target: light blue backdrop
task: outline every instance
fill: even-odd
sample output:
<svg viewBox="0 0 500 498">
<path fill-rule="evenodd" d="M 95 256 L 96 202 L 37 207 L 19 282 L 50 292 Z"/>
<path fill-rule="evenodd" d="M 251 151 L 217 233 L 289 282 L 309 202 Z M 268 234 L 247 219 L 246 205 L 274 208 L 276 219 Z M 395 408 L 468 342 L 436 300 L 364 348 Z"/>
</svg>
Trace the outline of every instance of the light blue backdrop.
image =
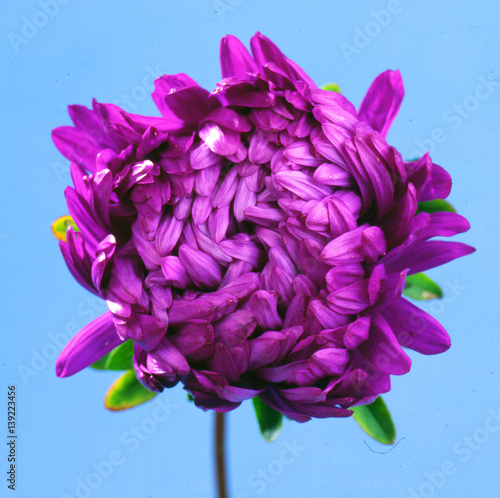
<svg viewBox="0 0 500 498">
<path fill-rule="evenodd" d="M 430 273 L 446 290 L 446 299 L 426 306 L 449 330 L 454 346 L 442 357 L 413 356 L 412 373 L 393 380 L 393 389 L 385 398 L 397 423 L 398 444 L 391 450 L 368 439 L 352 420 L 319 420 L 302 425 L 288 421 L 276 443 L 268 444 L 259 437 L 250 402 L 229 415 L 229 448 L 232 497 L 490 497 L 499 496 L 500 393 L 499 388 L 499 197 L 500 5 L 490 1 L 431 1 L 379 0 L 368 2 L 226 0 L 220 1 L 129 1 L 26 0 L 5 4 L 1 17 L 2 175 L 0 194 L 3 215 L 0 222 L 2 330 L 5 343 L 0 368 L 3 389 L 15 382 L 18 390 L 18 497 L 213 497 L 211 441 L 212 416 L 192 407 L 179 387 L 161 396 L 162 407 L 154 403 L 123 413 L 108 413 L 102 406 L 103 395 L 115 375 L 88 371 L 61 381 L 54 376 L 54 362 L 66 334 L 70 335 L 102 311 L 102 305 L 91 298 L 69 275 L 50 232 L 50 223 L 66 211 L 63 190 L 70 180 L 67 164 L 50 141 L 50 129 L 70 122 L 64 107 L 74 103 L 90 105 L 92 96 L 103 102 L 119 102 L 130 111 L 146 114 L 156 112 L 149 98 L 153 75 L 184 72 L 211 90 L 219 78 L 218 42 L 228 32 L 247 42 L 257 29 L 271 38 L 320 84 L 335 81 L 357 106 L 373 78 L 386 68 L 401 69 L 407 90 L 404 104 L 388 138 L 409 158 L 421 148 L 432 149 L 434 161 L 446 167 L 455 181 L 450 201 L 470 220 L 473 230 L 457 239 L 477 246 L 478 253 Z M 0 454 L 1 475 L 6 475 L 6 446 Z M 1 495 L 11 496 L 2 477 Z M 6 427 L 4 408 L 0 409 L 0 426 Z M 84 480 L 93 487 L 78 490 Z"/>
</svg>

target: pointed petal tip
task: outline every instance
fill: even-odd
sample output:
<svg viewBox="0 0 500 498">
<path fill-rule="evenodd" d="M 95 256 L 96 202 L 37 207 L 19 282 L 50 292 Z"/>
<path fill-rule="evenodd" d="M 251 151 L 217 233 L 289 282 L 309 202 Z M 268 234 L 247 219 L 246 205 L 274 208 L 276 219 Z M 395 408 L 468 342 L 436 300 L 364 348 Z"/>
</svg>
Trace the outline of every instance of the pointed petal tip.
<svg viewBox="0 0 500 498">
<path fill-rule="evenodd" d="M 59 357 L 57 361 L 56 362 L 55 368 L 56 376 L 60 378 L 63 378 L 68 376 L 66 372 L 65 363 L 64 358 Z"/>
</svg>

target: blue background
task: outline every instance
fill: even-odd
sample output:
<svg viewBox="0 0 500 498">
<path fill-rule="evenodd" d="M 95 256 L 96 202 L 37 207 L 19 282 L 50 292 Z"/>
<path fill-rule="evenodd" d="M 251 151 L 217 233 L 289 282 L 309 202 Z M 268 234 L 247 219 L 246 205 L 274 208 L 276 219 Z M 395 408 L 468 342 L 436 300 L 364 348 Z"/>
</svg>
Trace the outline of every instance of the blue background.
<svg viewBox="0 0 500 498">
<path fill-rule="evenodd" d="M 102 407 L 103 394 L 116 375 L 87 370 L 72 378 L 56 379 L 53 365 L 65 339 L 104 309 L 71 279 L 50 231 L 51 221 L 67 212 L 62 189 L 71 181 L 66 161 L 50 142 L 50 129 L 70 122 L 64 107 L 74 103 L 89 105 L 93 96 L 104 102 L 120 102 L 127 110 L 144 114 L 156 113 L 149 95 L 154 74 L 185 72 L 211 90 L 220 77 L 218 62 L 218 39 L 230 32 L 246 42 L 257 29 L 271 38 L 319 84 L 337 81 L 348 98 L 358 105 L 374 76 L 388 68 L 402 70 L 407 96 L 387 139 L 409 158 L 421 148 L 432 149 L 434 161 L 446 167 L 455 181 L 450 201 L 472 223 L 472 230 L 456 239 L 477 246 L 475 254 L 429 273 L 447 292 L 445 300 L 424 305 L 447 327 L 454 343 L 447 353 L 434 358 L 413 354 L 413 370 L 403 378 L 394 377 L 392 391 L 384 397 L 397 424 L 397 446 L 390 450 L 367 437 L 353 420 L 331 419 L 299 424 L 287 421 L 278 440 L 271 445 L 260 438 L 250 402 L 229 415 L 230 486 L 236 498 L 255 496 L 342 497 L 500 497 L 499 426 L 490 413 L 500 419 L 499 360 L 500 347 L 498 293 L 499 217 L 498 201 L 500 141 L 498 124 L 500 84 L 483 81 L 500 80 L 499 39 L 500 4 L 487 1 L 386 1 L 361 2 L 301 1 L 274 2 L 257 0 L 112 2 L 52 0 L 52 16 L 44 15 L 41 3 L 28 0 L 10 3 L 1 13 L 2 95 L 1 135 L 3 140 L 0 232 L 3 350 L 0 366 L 2 391 L 16 383 L 18 392 L 18 497 L 76 497 L 80 478 L 93 484 L 79 496 L 106 497 L 214 497 L 211 437 L 213 414 L 194 409 L 179 386 L 167 392 L 160 398 L 170 406 L 159 420 L 155 402 L 124 413 L 109 413 Z M 114 463 L 102 466 L 108 477 L 100 478 L 94 466 L 111 459 Z M 5 476 L 7 446 L 0 453 L 1 476 Z M 391 8 L 393 12 L 389 19 L 373 14 Z M 10 497 L 3 477 L 0 494 Z M 132 435 L 133 427 L 140 427 L 142 440 Z"/>
</svg>

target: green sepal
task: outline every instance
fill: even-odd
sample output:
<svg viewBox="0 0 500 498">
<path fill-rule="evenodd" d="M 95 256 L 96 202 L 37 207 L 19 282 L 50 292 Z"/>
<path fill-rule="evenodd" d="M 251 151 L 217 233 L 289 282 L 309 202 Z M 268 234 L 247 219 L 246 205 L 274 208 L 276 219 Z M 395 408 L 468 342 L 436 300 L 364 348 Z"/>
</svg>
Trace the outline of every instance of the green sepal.
<svg viewBox="0 0 500 498">
<path fill-rule="evenodd" d="M 421 214 L 419 213 L 425 212 L 431 214 L 437 212 L 451 212 L 455 213 L 456 211 L 450 203 L 443 199 L 436 199 L 431 201 L 419 202 L 417 208 L 416 214 Z"/>
<path fill-rule="evenodd" d="M 79 231 L 72 217 L 68 215 L 64 215 L 55 220 L 52 224 L 51 227 L 53 233 L 56 238 L 65 242 L 66 242 L 66 233 L 68 226 L 72 226 L 75 231 Z"/>
<path fill-rule="evenodd" d="M 252 401 L 261 434 L 266 441 L 273 442 L 278 436 L 281 430 L 283 417 L 281 413 L 270 407 L 258 397 L 254 397 Z"/>
<path fill-rule="evenodd" d="M 147 389 L 138 381 L 134 370 L 128 370 L 112 384 L 105 396 L 104 404 L 107 409 L 113 411 L 120 411 L 132 408 L 148 401 L 155 397 L 157 393 L 155 393 Z"/>
<path fill-rule="evenodd" d="M 102 358 L 90 365 L 91 368 L 98 370 L 108 370 L 119 371 L 128 370 L 133 368 L 133 348 L 134 344 L 132 340 L 127 340 L 102 357 Z"/>
<path fill-rule="evenodd" d="M 194 402 L 194 397 L 189 393 L 187 393 L 187 398 L 189 402 Z"/>
<path fill-rule="evenodd" d="M 106 365 L 108 358 L 111 353 L 108 353 L 88 367 L 98 370 L 107 370 Z"/>
<path fill-rule="evenodd" d="M 439 285 L 426 275 L 422 273 L 406 276 L 406 285 L 402 293 L 415 300 L 429 300 L 443 297 L 443 293 Z"/>
<path fill-rule="evenodd" d="M 105 370 L 128 370 L 133 368 L 133 359 L 134 343 L 132 340 L 128 340 L 114 349 L 107 355 L 107 360 L 105 364 Z"/>
<path fill-rule="evenodd" d="M 383 444 L 393 444 L 396 437 L 395 427 L 390 414 L 380 395 L 374 402 L 368 405 L 353 407 L 350 408 L 354 413 L 353 417 L 363 430 L 370 436 L 377 441 Z"/>
<path fill-rule="evenodd" d="M 338 84 L 334 83 L 328 83 L 330 84 L 326 84 L 321 87 L 322 90 L 331 91 L 338 92 L 336 93 L 341 93 L 341 90 Z"/>
</svg>

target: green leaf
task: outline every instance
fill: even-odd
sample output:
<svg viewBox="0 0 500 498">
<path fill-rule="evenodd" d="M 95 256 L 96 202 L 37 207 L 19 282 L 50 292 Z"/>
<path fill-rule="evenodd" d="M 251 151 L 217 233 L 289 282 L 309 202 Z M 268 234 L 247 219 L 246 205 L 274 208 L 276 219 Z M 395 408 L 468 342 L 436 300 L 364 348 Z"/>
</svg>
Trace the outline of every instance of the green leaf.
<svg viewBox="0 0 500 498">
<path fill-rule="evenodd" d="M 132 340 L 128 340 L 114 349 L 107 355 L 107 359 L 104 369 L 109 370 L 128 370 L 133 368 L 133 362 L 132 360 L 133 356 L 134 344 Z"/>
<path fill-rule="evenodd" d="M 261 434 L 266 441 L 273 442 L 278 436 L 281 430 L 282 424 L 282 414 L 279 412 L 271 408 L 258 397 L 254 397 L 252 401 L 257 418 L 258 423 Z"/>
<path fill-rule="evenodd" d="M 403 293 L 407 296 L 415 300 L 428 300 L 443 297 L 443 293 L 439 285 L 426 275 L 422 273 L 418 273 L 406 277 L 406 285 Z"/>
<path fill-rule="evenodd" d="M 138 381 L 134 370 L 129 370 L 115 381 L 109 389 L 105 397 L 105 407 L 112 411 L 119 411 L 129 409 L 144 403 L 152 399 L 157 394 L 142 386 L 139 381 Z"/>
<path fill-rule="evenodd" d="M 110 353 L 107 353 L 107 354 L 89 366 L 92 368 L 98 370 L 107 370 L 106 365 Z"/>
<path fill-rule="evenodd" d="M 194 397 L 189 393 L 187 393 L 187 397 L 188 401 L 193 402 L 194 402 Z"/>
<path fill-rule="evenodd" d="M 335 83 L 328 83 L 330 84 L 323 85 L 321 88 L 321 89 L 329 91 L 333 91 L 338 93 L 342 93 L 341 92 L 340 86 Z"/>
<path fill-rule="evenodd" d="M 71 216 L 67 215 L 60 217 L 53 222 L 51 226 L 52 231 L 55 237 L 60 240 L 66 242 L 66 231 L 69 226 L 72 226 L 75 231 L 79 231 L 77 227 Z"/>
<path fill-rule="evenodd" d="M 431 214 L 437 212 L 456 212 L 452 205 L 446 201 L 442 199 L 437 199 L 432 201 L 420 202 L 418 203 L 417 214 L 424 212 Z"/>
<path fill-rule="evenodd" d="M 89 366 L 92 368 L 98 370 L 128 370 L 133 368 L 133 364 L 132 360 L 133 354 L 133 340 L 128 340 L 105 355 L 94 363 Z"/>
<path fill-rule="evenodd" d="M 354 412 L 353 416 L 356 421 L 366 433 L 377 441 L 384 444 L 393 444 L 396 436 L 395 429 L 391 416 L 382 398 L 379 396 L 374 402 L 368 405 L 349 408 Z"/>
</svg>

